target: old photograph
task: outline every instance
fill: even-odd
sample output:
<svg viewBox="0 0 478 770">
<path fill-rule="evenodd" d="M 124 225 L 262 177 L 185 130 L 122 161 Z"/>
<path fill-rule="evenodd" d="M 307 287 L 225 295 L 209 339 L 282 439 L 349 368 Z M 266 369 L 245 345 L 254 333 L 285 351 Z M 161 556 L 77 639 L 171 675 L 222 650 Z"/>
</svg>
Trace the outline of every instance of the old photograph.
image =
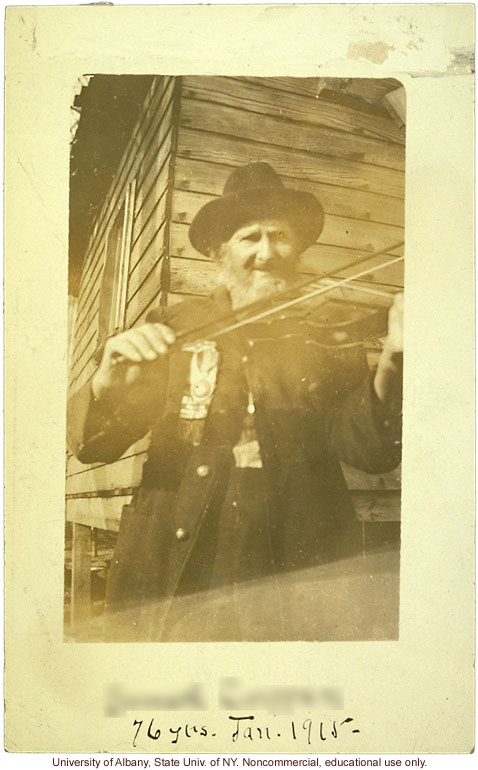
<svg viewBox="0 0 478 770">
<path fill-rule="evenodd" d="M 114 75 L 90 74 L 79 79 L 72 108 L 69 214 L 69 370 L 65 556 L 65 639 L 69 641 L 149 642 L 390 640 L 399 638 L 400 488 L 403 344 L 405 122 L 406 90 L 397 79 Z"/>
</svg>

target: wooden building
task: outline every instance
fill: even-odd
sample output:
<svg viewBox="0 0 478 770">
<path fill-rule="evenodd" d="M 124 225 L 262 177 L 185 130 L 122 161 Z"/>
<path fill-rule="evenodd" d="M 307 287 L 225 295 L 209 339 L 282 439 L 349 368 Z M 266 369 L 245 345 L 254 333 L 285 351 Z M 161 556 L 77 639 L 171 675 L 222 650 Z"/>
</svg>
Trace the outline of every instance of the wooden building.
<svg viewBox="0 0 478 770">
<path fill-rule="evenodd" d="M 315 193 L 325 209 L 325 226 L 319 241 L 304 254 L 303 270 L 319 272 L 334 270 L 339 276 L 342 265 L 359 255 L 397 245 L 404 237 L 404 187 L 405 141 L 402 87 L 394 80 L 325 80 L 314 78 L 145 77 L 141 78 L 95 76 L 75 101 L 80 114 L 77 138 L 72 150 L 76 175 L 86 166 L 91 170 L 76 187 L 72 176 L 70 224 L 71 322 L 69 389 L 71 393 L 92 378 L 98 346 L 107 334 L 142 323 L 149 311 L 159 303 L 172 304 L 190 295 L 210 293 L 215 281 L 214 265 L 188 243 L 188 226 L 197 210 L 207 201 L 220 194 L 232 168 L 257 160 L 268 161 L 288 185 Z M 148 445 L 148 436 L 127 450 L 121 459 L 110 465 L 84 465 L 68 453 L 66 519 L 74 525 L 73 569 L 76 600 L 88 586 L 90 528 L 117 531 L 123 505 L 130 501 L 133 488 L 139 483 Z M 358 509 L 364 520 L 397 520 L 399 511 L 398 472 L 375 477 L 347 471 Z M 403 267 L 401 263 L 371 276 L 370 280 L 396 287 L 403 286 Z M 91 137 L 100 131 L 110 163 L 98 173 L 98 161 L 91 162 Z M 401 246 L 390 253 L 402 254 Z"/>
</svg>

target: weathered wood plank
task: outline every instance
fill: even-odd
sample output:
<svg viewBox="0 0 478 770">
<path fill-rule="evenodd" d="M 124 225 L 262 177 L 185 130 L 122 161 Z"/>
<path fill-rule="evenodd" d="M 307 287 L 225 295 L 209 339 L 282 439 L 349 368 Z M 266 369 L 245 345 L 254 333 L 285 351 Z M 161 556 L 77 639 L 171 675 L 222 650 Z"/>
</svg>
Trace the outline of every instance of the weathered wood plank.
<svg viewBox="0 0 478 770">
<path fill-rule="evenodd" d="M 210 294 L 217 284 L 217 271 L 215 266 L 211 261 L 171 257 L 171 292 L 176 293 L 196 294 L 206 296 Z"/>
<path fill-rule="evenodd" d="M 137 317 L 134 322 L 135 326 L 145 322 L 147 316 L 150 311 L 159 307 L 161 292 L 159 290 L 154 293 L 146 306 L 142 309 L 141 313 Z"/>
<path fill-rule="evenodd" d="M 337 129 L 344 132 L 376 138 L 403 145 L 404 141 L 404 134 L 388 117 L 373 115 L 337 104 L 332 104 L 320 98 L 316 85 L 314 94 L 303 94 L 289 90 L 285 92 L 277 88 L 274 78 L 262 78 L 258 84 L 248 79 L 221 77 L 188 76 L 183 78 L 183 93 L 186 97 L 205 100 L 236 107 L 245 110 Z"/>
<path fill-rule="evenodd" d="M 373 221 L 399 226 L 403 226 L 404 218 L 404 209 L 403 200 L 389 197 L 370 192 L 354 190 L 342 187 L 314 182 L 306 179 L 283 178 L 284 186 L 311 192 L 320 200 L 326 213 L 340 216 Z M 175 189 L 207 194 L 212 196 L 222 194 L 225 183 L 232 170 L 231 166 L 188 159 L 178 158 L 175 165 Z"/>
<path fill-rule="evenodd" d="M 299 93 L 314 98 L 319 94 L 322 89 L 336 82 L 336 78 L 302 77 L 241 77 L 240 80 L 261 85 L 266 81 L 270 83 L 271 87 L 293 93 Z M 360 83 L 363 87 L 370 83 L 373 87 L 374 81 L 381 83 L 390 79 L 378 78 L 350 78 L 349 83 L 354 82 L 357 89 Z"/>
<path fill-rule="evenodd" d="M 73 379 L 76 379 L 84 367 L 94 354 L 98 343 L 98 336 L 97 329 L 93 328 L 91 331 L 91 335 L 87 341 L 87 343 L 83 348 L 80 355 L 77 356 L 72 367 L 72 371 Z"/>
<path fill-rule="evenodd" d="M 155 187 L 157 178 L 163 167 L 165 160 L 169 155 L 171 150 L 171 142 L 172 130 L 171 115 L 168 120 L 163 122 L 158 130 L 157 145 L 155 141 L 149 167 L 146 175 L 143 179 L 143 183 L 136 193 L 135 204 L 135 218 L 137 217 L 145 201 Z M 170 110 L 172 113 L 172 104 Z"/>
<path fill-rule="evenodd" d="M 295 150 L 284 150 L 273 145 L 262 144 L 220 135 L 211 136 L 210 141 L 206 142 L 204 134 L 181 126 L 178 133 L 178 156 L 234 166 L 240 166 L 253 162 L 266 161 L 281 175 L 304 178 L 321 183 L 362 190 L 366 190 L 403 199 L 404 193 L 404 174 L 400 171 L 342 159 L 332 159 L 326 156 Z"/>
<path fill-rule="evenodd" d="M 72 631 L 76 632 L 89 621 L 91 610 L 91 557 L 92 543 L 90 526 L 76 522 L 73 527 L 72 554 L 71 610 L 70 621 Z"/>
<path fill-rule="evenodd" d="M 317 243 L 305 251 L 301 259 L 302 266 L 306 271 L 321 273 L 333 269 L 339 276 L 343 266 L 354 259 L 365 255 L 368 250 L 354 250 L 331 244 Z M 184 257 L 194 260 L 206 260 L 208 259 L 195 250 L 190 243 L 188 235 L 188 226 L 180 223 L 173 223 L 171 229 L 171 256 Z M 396 280 L 403 279 L 403 262 L 377 272 L 377 281 L 394 284 Z M 363 265 L 362 269 L 385 262 L 387 258 L 379 257 L 372 257 L 369 264 Z M 397 254 L 401 255 L 401 250 L 397 250 Z M 398 285 L 404 285 L 399 281 Z"/>
<path fill-rule="evenodd" d="M 95 362 L 94 361 L 93 356 L 91 356 L 82 369 L 73 379 L 71 382 L 71 388 L 77 389 L 90 380 L 96 370 Z"/>
<path fill-rule="evenodd" d="M 207 296 L 217 286 L 218 274 L 215 265 L 209 261 L 205 260 L 188 259 L 173 257 L 171 259 L 171 292 L 178 294 L 198 295 Z M 325 258 L 322 264 L 323 272 L 329 269 L 334 269 L 330 260 L 325 261 Z M 313 274 L 317 271 L 306 271 L 302 269 L 304 276 Z M 377 283 L 380 282 L 380 275 L 377 271 L 376 278 Z M 400 278 L 397 270 L 396 279 L 398 282 Z M 373 287 L 374 283 L 372 280 L 369 285 Z"/>
<path fill-rule="evenodd" d="M 70 452 L 67 463 L 67 477 L 69 477 L 79 473 L 83 473 L 92 469 L 104 465 L 104 463 L 98 463 L 86 464 L 82 463 Z M 150 440 L 150 435 L 148 434 L 130 447 L 128 449 L 123 455 L 123 459 L 130 456 L 146 452 L 148 451 Z"/>
<path fill-rule="evenodd" d="M 77 361 L 80 359 L 84 351 L 91 342 L 92 338 L 97 338 L 98 330 L 98 306 L 96 306 L 87 327 L 85 327 L 83 335 L 79 340 L 77 349 L 75 349 L 73 366 L 76 366 Z"/>
<path fill-rule="evenodd" d="M 91 285 L 91 290 L 87 298 L 84 303 L 79 303 L 79 307 L 75 330 L 75 346 L 80 338 L 84 333 L 86 327 L 91 319 L 91 315 L 95 313 L 99 305 L 99 295 L 101 284 L 103 265 L 102 265 Z"/>
<path fill-rule="evenodd" d="M 144 204 L 138 214 L 133 223 L 132 246 L 132 251 L 130 264 L 131 268 L 134 267 L 138 239 L 142 237 L 145 228 L 159 205 L 167 190 L 169 173 L 169 155 L 163 159 L 163 164 L 147 199 L 145 199 Z"/>
<path fill-rule="evenodd" d="M 141 150 L 141 161 L 137 173 L 137 185 L 138 191 L 141 191 L 143 186 L 147 183 L 152 164 L 165 139 L 169 134 L 172 122 L 175 81 L 171 80 L 164 92 L 161 100 L 157 107 L 155 114 L 152 118 L 145 134 L 145 140 Z"/>
<path fill-rule="evenodd" d="M 138 454 L 129 455 L 111 464 L 98 466 L 81 472 L 68 477 L 66 487 L 66 494 L 76 494 L 100 490 L 110 490 L 138 485 L 141 479 L 143 465 L 146 458 L 146 452 Z"/>
<path fill-rule="evenodd" d="M 82 338 L 89 328 L 93 317 L 95 316 L 98 311 L 99 306 L 101 282 L 98 280 L 93 288 L 94 289 L 87 305 L 81 308 L 82 310 L 82 316 L 78 320 L 75 332 L 75 353 Z"/>
<path fill-rule="evenodd" d="M 401 467 L 386 473 L 372 475 L 359 470 L 343 463 L 342 468 L 347 485 L 349 489 L 358 490 L 375 490 L 379 491 L 388 490 L 399 490 L 401 486 Z"/>
<path fill-rule="evenodd" d="M 78 300 L 79 308 L 83 308 L 88 302 L 97 280 L 103 268 L 105 255 L 106 243 L 105 240 L 102 244 L 102 248 L 97 253 L 94 264 L 92 264 L 88 282 L 85 282 L 78 296 Z"/>
<path fill-rule="evenodd" d="M 128 288 L 128 302 L 132 301 L 138 291 L 141 287 L 144 281 L 154 267 L 158 265 L 164 255 L 164 242 L 166 226 L 166 220 L 163 218 L 158 228 L 145 248 L 142 256 L 130 277 Z"/>
<path fill-rule="evenodd" d="M 84 498 L 70 499 L 66 501 L 66 520 L 72 522 L 95 528 L 118 532 L 123 505 L 128 504 L 131 500 L 131 496 L 118 496 L 107 498 Z"/>
<path fill-rule="evenodd" d="M 126 318 L 126 325 L 128 328 L 134 325 L 147 307 L 159 293 L 161 288 L 161 280 L 162 260 L 155 263 L 151 271 L 145 278 L 142 284 L 127 305 Z"/>
<path fill-rule="evenodd" d="M 125 193 L 127 185 L 136 174 L 143 158 L 142 154 L 145 150 L 145 143 L 151 140 L 152 115 L 158 111 L 165 89 L 170 81 L 166 78 L 160 78 L 155 81 L 155 92 L 146 101 L 147 105 L 134 129 L 130 140 L 120 161 L 111 194 L 107 196 L 97 217 L 91 234 L 86 252 L 89 256 L 90 262 L 94 261 L 106 231 L 111 221 L 119 201 Z M 89 265 L 85 264 L 80 285 L 80 293 L 84 283 L 88 282 Z"/>
<path fill-rule="evenodd" d="M 130 264 L 130 276 L 134 273 L 151 243 L 157 236 L 159 231 L 166 221 L 166 201 L 167 203 L 166 188 L 158 198 L 155 206 L 150 213 L 150 217 L 134 246 L 131 253 Z"/>
<path fill-rule="evenodd" d="M 403 239 L 403 228 L 372 222 L 327 215 L 325 218 L 324 229 L 320 237 L 322 242 L 350 248 L 354 248 L 366 250 L 377 250 L 391 246 Z M 179 191 L 175 191 L 173 196 L 172 209 L 172 219 L 179 223 L 190 223 L 200 208 L 214 198 L 208 195 Z"/>
<path fill-rule="evenodd" d="M 184 98 L 181 102 L 181 113 L 180 124 L 194 130 L 208 131 L 212 134 L 222 134 L 268 145 L 272 144 L 280 147 L 323 155 L 340 160 L 356 161 L 404 171 L 404 151 L 401 146 L 318 126 L 248 112 L 241 108 L 220 105 Z"/>
</svg>

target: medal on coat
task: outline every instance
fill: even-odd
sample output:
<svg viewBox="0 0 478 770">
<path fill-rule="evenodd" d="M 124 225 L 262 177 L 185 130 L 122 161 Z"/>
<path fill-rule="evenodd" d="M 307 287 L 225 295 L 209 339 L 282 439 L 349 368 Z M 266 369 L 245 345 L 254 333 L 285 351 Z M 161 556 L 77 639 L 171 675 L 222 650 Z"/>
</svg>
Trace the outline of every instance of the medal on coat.
<svg viewBox="0 0 478 770">
<path fill-rule="evenodd" d="M 204 419 L 207 415 L 215 390 L 217 378 L 219 355 L 215 342 L 203 340 L 181 346 L 183 351 L 192 353 L 187 389 L 182 398 L 180 414 L 180 419 L 193 420 Z"/>
</svg>

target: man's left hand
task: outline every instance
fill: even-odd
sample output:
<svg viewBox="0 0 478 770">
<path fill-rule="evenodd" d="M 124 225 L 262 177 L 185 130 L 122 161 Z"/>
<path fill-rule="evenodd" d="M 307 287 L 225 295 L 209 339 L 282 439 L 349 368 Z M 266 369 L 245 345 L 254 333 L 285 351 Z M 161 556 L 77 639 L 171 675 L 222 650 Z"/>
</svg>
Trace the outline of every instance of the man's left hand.
<svg viewBox="0 0 478 770">
<path fill-rule="evenodd" d="M 378 397 L 384 404 L 388 404 L 396 400 L 397 392 L 401 392 L 401 368 L 403 348 L 403 308 L 404 304 L 403 293 L 396 295 L 388 316 L 388 334 L 379 361 L 374 381 L 374 387 Z"/>
</svg>

